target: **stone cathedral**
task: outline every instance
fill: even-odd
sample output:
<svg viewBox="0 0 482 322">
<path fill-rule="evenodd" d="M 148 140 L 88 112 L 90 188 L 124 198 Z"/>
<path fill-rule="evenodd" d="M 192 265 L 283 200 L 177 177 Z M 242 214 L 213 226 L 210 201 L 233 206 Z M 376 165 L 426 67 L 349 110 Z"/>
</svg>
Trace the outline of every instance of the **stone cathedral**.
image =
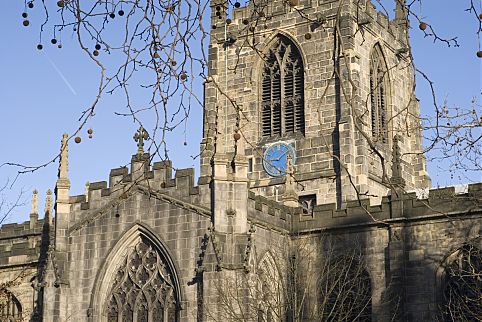
<svg viewBox="0 0 482 322">
<path fill-rule="evenodd" d="M 110 170 L 107 181 L 89 183 L 83 195 L 71 196 L 68 166 L 68 135 L 62 137 L 58 176 L 54 192 L 47 191 L 45 209 L 39 218 L 37 190 L 33 193 L 30 221 L 19 224 L 7 224 L 0 227 L 0 309 L 0 321 L 87 321 L 91 322 L 160 321 L 429 321 L 442 320 L 475 321 L 480 318 L 480 275 L 482 267 L 481 210 L 482 184 L 430 189 L 430 179 L 426 171 L 419 120 L 419 105 L 413 91 L 413 70 L 407 55 L 409 44 L 403 1 L 396 1 L 396 15 L 392 21 L 369 1 L 314 0 L 253 2 L 229 10 L 227 2 L 212 0 L 208 76 L 205 83 L 203 139 L 201 143 L 200 176 L 195 184 L 194 169 L 178 169 L 174 175 L 170 161 L 154 162 L 142 143 L 148 136 L 142 127 L 138 131 L 130 166 Z M 464 301 L 457 297 L 464 288 Z M 471 270 L 479 275 L 463 274 Z"/>
</svg>

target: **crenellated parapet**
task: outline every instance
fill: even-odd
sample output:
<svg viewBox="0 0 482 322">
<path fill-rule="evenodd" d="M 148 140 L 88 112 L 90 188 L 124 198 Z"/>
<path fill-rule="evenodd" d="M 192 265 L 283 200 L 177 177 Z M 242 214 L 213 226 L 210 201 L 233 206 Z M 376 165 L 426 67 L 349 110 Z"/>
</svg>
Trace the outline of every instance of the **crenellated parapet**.
<svg viewBox="0 0 482 322">
<path fill-rule="evenodd" d="M 274 201 L 259 195 L 255 195 L 252 191 L 248 195 L 249 198 L 248 203 L 248 221 L 249 221 L 258 226 L 267 227 L 265 228 L 285 232 L 289 232 L 291 228 L 291 219 L 294 212 L 299 210 L 296 208 L 288 207 L 279 202 Z"/>
<path fill-rule="evenodd" d="M 85 194 L 73 196 L 70 197 L 70 204 L 82 203 L 81 209 L 90 209 L 89 203 L 98 201 L 105 197 L 119 196 L 128 189 L 136 184 L 140 183 L 147 184 L 154 191 L 178 190 L 179 194 L 187 196 L 191 195 L 195 195 L 199 193 L 199 187 L 194 184 L 195 179 L 194 168 L 177 169 L 173 178 L 172 174 L 173 170 L 171 161 L 162 161 L 160 162 L 154 162 L 152 167 L 146 173 L 142 178 L 133 179 L 133 174 L 129 171 L 127 167 L 123 167 L 111 169 L 108 181 L 90 182 L 86 190 Z"/>
<path fill-rule="evenodd" d="M 43 219 L 39 219 L 33 224 L 29 221 L 22 223 L 6 224 L 0 227 L 0 267 L 13 267 L 27 265 L 35 265 L 39 260 L 44 221 Z"/>
<path fill-rule="evenodd" d="M 378 226 L 387 227 L 394 224 L 435 220 L 451 220 L 459 216 L 482 216 L 482 183 L 466 185 L 464 190 L 455 186 L 426 190 L 426 193 L 408 192 L 397 197 L 393 195 L 384 197 L 379 205 L 370 205 L 369 199 L 363 199 L 346 203 L 346 207 L 338 210 L 335 204 L 327 204 L 315 206 L 312 214 L 305 214 L 299 209 L 295 210 L 293 217 L 293 232 L 308 232 L 312 231 L 366 227 L 371 226 Z"/>
<path fill-rule="evenodd" d="M 151 197 L 190 211 L 209 217 L 210 213 L 201 202 L 200 188 L 194 184 L 195 178 L 193 168 L 177 169 L 173 177 L 171 160 L 155 162 L 149 167 L 150 156 L 147 152 L 140 158 L 138 154 L 132 157 L 131 169 L 124 167 L 111 169 L 108 181 L 90 182 L 86 187 L 85 194 L 69 197 L 72 217 L 68 230 L 70 234 L 114 211 L 117 218 L 120 207 L 138 193 Z M 209 190 L 208 186 L 204 184 L 204 191 Z M 146 161 L 147 165 L 138 165 Z M 140 174 L 138 169 L 142 169 Z"/>
<path fill-rule="evenodd" d="M 32 265 L 38 262 L 41 251 L 41 247 L 44 239 L 49 237 L 49 226 L 51 218 L 51 191 L 48 189 L 45 205 L 44 218 L 39 219 L 38 202 L 38 193 L 35 189 L 32 194 L 30 220 L 22 223 L 11 223 L 0 226 L 0 267 L 5 266 L 13 266 Z"/>
<path fill-rule="evenodd" d="M 235 7 L 225 1 L 211 1 L 212 15 L 211 37 L 221 44 L 229 46 L 235 43 L 239 37 L 261 36 L 261 42 L 267 33 L 271 33 L 275 30 L 281 30 L 306 25 L 305 32 L 314 32 L 320 27 L 334 27 L 333 21 L 338 18 L 340 12 L 340 25 L 343 30 L 353 32 L 358 28 L 371 30 L 377 33 L 383 33 L 383 37 L 395 40 L 405 41 L 400 35 L 399 29 L 406 29 L 406 25 L 402 24 L 399 17 L 395 17 L 391 21 L 385 12 L 377 10 L 375 5 L 371 0 L 353 1 L 344 4 L 339 12 L 339 2 L 335 1 L 282 0 L 240 3 L 241 7 Z M 349 25 L 350 19 L 359 27 Z"/>
<path fill-rule="evenodd" d="M 32 225 L 31 221 L 26 221 L 22 223 L 15 223 L 5 224 L 0 227 L 0 240 L 12 238 L 17 238 L 21 239 L 29 236 L 41 234 L 43 225 L 43 219 L 39 219 L 35 221 L 35 225 Z"/>
</svg>

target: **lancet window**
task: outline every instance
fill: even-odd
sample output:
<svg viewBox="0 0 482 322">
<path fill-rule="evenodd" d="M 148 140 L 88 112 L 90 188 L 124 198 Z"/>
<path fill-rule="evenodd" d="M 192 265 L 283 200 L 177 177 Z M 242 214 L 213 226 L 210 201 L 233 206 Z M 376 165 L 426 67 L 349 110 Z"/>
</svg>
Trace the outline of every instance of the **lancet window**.
<svg viewBox="0 0 482 322">
<path fill-rule="evenodd" d="M 265 57 L 265 62 L 262 73 L 262 111 L 261 115 L 262 131 L 262 135 L 265 137 L 297 132 L 304 134 L 305 130 L 304 99 L 304 70 L 302 58 L 298 49 L 290 39 L 282 35 L 278 35 L 272 46 Z"/>
<path fill-rule="evenodd" d="M 0 294 L 0 321 L 11 322 L 15 322 L 22 321 L 22 308 L 20 303 L 14 295 L 9 292 L 3 292 L 3 294 Z"/>
<path fill-rule="evenodd" d="M 108 302 L 107 315 L 109 322 L 165 322 L 178 321 L 178 302 L 176 286 L 174 282 L 174 275 L 171 271 L 165 258 L 149 240 L 140 237 L 139 242 L 126 257 L 122 265 L 117 271 L 116 276 L 110 294 L 110 298 Z"/>
<path fill-rule="evenodd" d="M 388 71 L 380 46 L 376 45 L 373 50 L 370 61 L 370 91 L 371 119 L 372 139 L 386 144 L 388 135 L 387 126 L 387 121 L 388 117 L 387 110 L 388 76 Z"/>
</svg>

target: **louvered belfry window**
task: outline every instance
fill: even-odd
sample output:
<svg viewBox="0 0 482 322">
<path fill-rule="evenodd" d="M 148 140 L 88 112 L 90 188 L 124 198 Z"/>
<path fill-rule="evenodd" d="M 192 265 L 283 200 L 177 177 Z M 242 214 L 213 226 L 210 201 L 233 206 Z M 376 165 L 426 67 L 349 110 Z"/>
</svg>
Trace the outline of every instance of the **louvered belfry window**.
<svg viewBox="0 0 482 322">
<path fill-rule="evenodd" d="M 388 87 L 388 74 L 386 65 L 379 45 L 376 45 L 373 50 L 370 62 L 370 95 L 371 115 L 372 137 L 375 140 L 386 144 L 388 135 L 387 126 L 387 105 L 386 98 Z"/>
<path fill-rule="evenodd" d="M 273 45 L 265 57 L 265 62 L 262 75 L 262 135 L 265 137 L 297 132 L 304 134 L 305 130 L 304 101 L 304 69 L 302 59 L 298 49 L 291 40 L 282 35 L 278 35 Z"/>
</svg>

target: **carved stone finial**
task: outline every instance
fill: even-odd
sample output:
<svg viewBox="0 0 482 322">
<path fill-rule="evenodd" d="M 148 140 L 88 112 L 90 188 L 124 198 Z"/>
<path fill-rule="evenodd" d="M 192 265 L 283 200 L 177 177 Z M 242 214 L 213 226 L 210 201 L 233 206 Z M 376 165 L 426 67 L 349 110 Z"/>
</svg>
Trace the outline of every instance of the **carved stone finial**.
<svg viewBox="0 0 482 322">
<path fill-rule="evenodd" d="M 401 138 L 398 134 L 393 137 L 392 158 L 392 176 L 390 180 L 391 183 L 396 185 L 401 188 L 405 188 L 405 181 L 402 176 L 402 165 L 401 154 L 399 144 Z"/>
<path fill-rule="evenodd" d="M 405 20 L 407 19 L 406 10 L 406 0 L 395 0 L 396 4 L 396 6 L 395 10 L 396 16 L 395 18 L 400 21 L 401 20 Z"/>
<path fill-rule="evenodd" d="M 90 183 L 88 182 L 86 182 L 85 187 L 85 201 L 88 202 L 89 200 L 89 193 Z"/>
<path fill-rule="evenodd" d="M 59 169 L 58 178 L 61 179 L 67 179 L 68 177 L 68 134 L 64 132 L 61 142 L 60 160 L 59 165 Z"/>
<path fill-rule="evenodd" d="M 45 214 L 49 214 L 49 216 L 52 212 L 52 191 L 49 189 L 47 192 L 45 204 Z"/>
<path fill-rule="evenodd" d="M 35 188 L 35 190 L 33 190 L 32 197 L 31 214 L 38 214 L 38 192 Z"/>
<path fill-rule="evenodd" d="M 144 140 L 148 140 L 149 139 L 149 135 L 145 129 L 141 126 L 140 127 L 135 134 L 133 138 L 137 144 L 138 149 L 137 151 L 137 155 L 143 155 L 144 151 Z"/>
<path fill-rule="evenodd" d="M 395 0 L 396 4 L 395 13 L 395 20 L 398 26 L 399 30 L 399 34 L 398 36 L 400 40 L 404 43 L 405 43 L 408 30 L 409 26 L 409 21 L 407 17 L 407 7 L 406 0 Z"/>
</svg>

